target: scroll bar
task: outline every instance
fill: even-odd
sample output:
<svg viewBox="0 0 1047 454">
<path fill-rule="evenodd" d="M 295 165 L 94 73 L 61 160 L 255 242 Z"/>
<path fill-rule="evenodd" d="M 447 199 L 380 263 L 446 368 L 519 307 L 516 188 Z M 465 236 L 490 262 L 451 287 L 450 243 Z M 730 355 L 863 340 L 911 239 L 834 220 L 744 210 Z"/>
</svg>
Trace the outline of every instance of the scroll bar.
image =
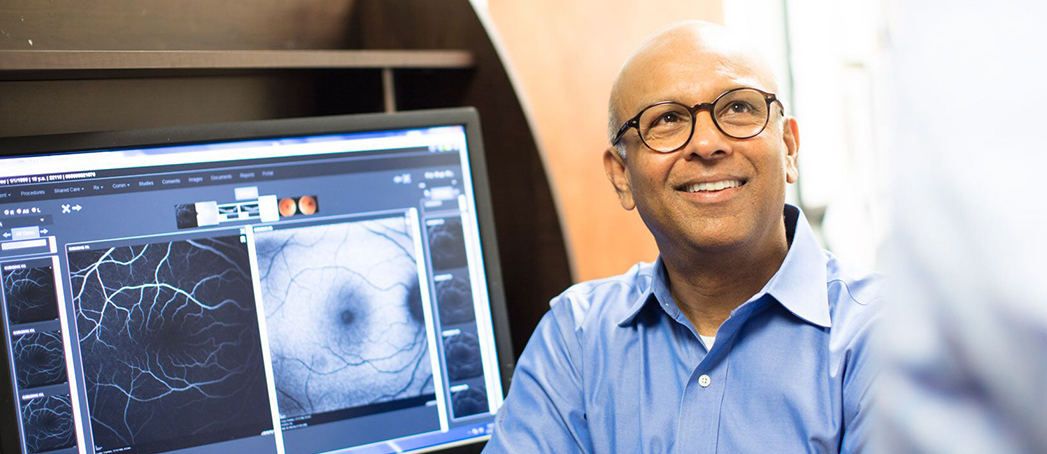
<svg viewBox="0 0 1047 454">
<path fill-rule="evenodd" d="M 472 285 L 473 302 L 476 315 L 477 331 L 480 339 L 481 355 L 484 372 L 484 379 L 487 391 L 489 410 L 492 414 L 496 412 L 502 404 L 503 399 L 497 355 L 494 344 L 490 340 L 495 339 L 490 303 L 479 235 L 476 226 L 478 225 L 474 211 L 464 195 L 459 195 L 458 202 L 462 224 L 467 256 L 467 267 Z"/>
<path fill-rule="evenodd" d="M 428 283 L 429 279 L 426 270 L 426 265 L 422 243 L 421 222 L 416 208 L 411 208 L 407 211 L 405 220 L 414 240 L 415 256 L 420 284 L 424 320 L 432 372 L 434 380 L 435 394 L 440 422 L 441 432 L 448 432 L 449 426 L 444 390 L 442 371 L 440 367 L 438 355 L 438 346 L 436 342 L 435 323 Z"/>
</svg>

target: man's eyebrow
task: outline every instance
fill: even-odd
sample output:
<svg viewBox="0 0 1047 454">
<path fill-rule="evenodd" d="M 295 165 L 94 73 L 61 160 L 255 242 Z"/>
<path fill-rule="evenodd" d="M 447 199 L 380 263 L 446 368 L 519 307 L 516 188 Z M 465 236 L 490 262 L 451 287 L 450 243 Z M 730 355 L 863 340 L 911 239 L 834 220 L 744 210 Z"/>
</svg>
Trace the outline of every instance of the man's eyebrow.
<svg viewBox="0 0 1047 454">
<path fill-rule="evenodd" d="M 696 103 L 679 99 L 678 95 L 674 96 L 662 97 L 653 96 L 641 99 L 639 107 L 636 107 L 630 116 L 635 114 L 646 107 L 657 103 L 669 101 L 692 107 Z M 696 102 L 701 103 L 712 102 L 718 97 L 728 91 L 740 88 L 755 88 L 770 93 L 775 93 L 774 91 L 763 88 L 759 84 L 739 83 L 735 83 L 727 86 L 716 92 L 716 96 Z"/>
</svg>

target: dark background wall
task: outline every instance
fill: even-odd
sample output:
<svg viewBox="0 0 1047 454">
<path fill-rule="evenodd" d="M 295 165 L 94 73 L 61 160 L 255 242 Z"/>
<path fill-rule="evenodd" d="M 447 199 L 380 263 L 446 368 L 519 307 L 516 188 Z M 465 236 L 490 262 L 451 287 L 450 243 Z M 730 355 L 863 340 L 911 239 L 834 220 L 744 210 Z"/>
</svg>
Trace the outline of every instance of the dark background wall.
<svg viewBox="0 0 1047 454">
<path fill-rule="evenodd" d="M 4 0 L 0 5 L 0 137 L 131 129 L 194 124 L 474 105 L 480 111 L 514 355 L 518 355 L 545 310 L 549 299 L 571 284 L 572 277 L 557 212 L 535 138 L 508 74 L 479 17 L 467 0 L 190 0 L 168 1 L 105 0 Z"/>
</svg>

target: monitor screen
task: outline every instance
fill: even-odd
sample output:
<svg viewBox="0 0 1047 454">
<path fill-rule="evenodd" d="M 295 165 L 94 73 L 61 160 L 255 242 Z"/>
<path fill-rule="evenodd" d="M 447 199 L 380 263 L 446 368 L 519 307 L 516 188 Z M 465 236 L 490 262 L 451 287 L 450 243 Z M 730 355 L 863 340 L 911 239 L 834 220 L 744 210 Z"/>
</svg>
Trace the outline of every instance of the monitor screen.
<svg viewBox="0 0 1047 454">
<path fill-rule="evenodd" d="M 433 449 L 486 439 L 503 394 L 510 358 L 477 116 L 470 108 L 439 111 L 288 120 L 31 139 L 5 143 L 0 161 L 0 270 L 4 335 L 4 444 L 25 453 L 246 453 L 386 453 Z"/>
</svg>

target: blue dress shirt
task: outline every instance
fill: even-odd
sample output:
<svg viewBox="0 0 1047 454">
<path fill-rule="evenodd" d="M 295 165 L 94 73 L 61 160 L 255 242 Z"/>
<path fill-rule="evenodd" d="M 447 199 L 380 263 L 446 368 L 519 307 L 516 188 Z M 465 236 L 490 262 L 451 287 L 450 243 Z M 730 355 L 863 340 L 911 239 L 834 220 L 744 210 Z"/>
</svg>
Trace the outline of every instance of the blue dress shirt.
<svg viewBox="0 0 1047 454">
<path fill-rule="evenodd" d="M 808 224 L 797 208 L 785 205 L 785 221 L 791 245 L 780 269 L 757 294 L 733 311 L 719 329 L 712 350 L 706 348 L 695 329 L 673 301 L 662 261 L 638 264 L 621 276 L 576 284 L 554 299 L 521 356 L 506 400 L 498 415 L 485 453 L 810 453 L 861 452 L 869 437 L 869 388 L 877 369 L 870 355 L 870 331 L 879 312 L 882 276 L 848 268 L 820 248 Z"/>
</svg>

